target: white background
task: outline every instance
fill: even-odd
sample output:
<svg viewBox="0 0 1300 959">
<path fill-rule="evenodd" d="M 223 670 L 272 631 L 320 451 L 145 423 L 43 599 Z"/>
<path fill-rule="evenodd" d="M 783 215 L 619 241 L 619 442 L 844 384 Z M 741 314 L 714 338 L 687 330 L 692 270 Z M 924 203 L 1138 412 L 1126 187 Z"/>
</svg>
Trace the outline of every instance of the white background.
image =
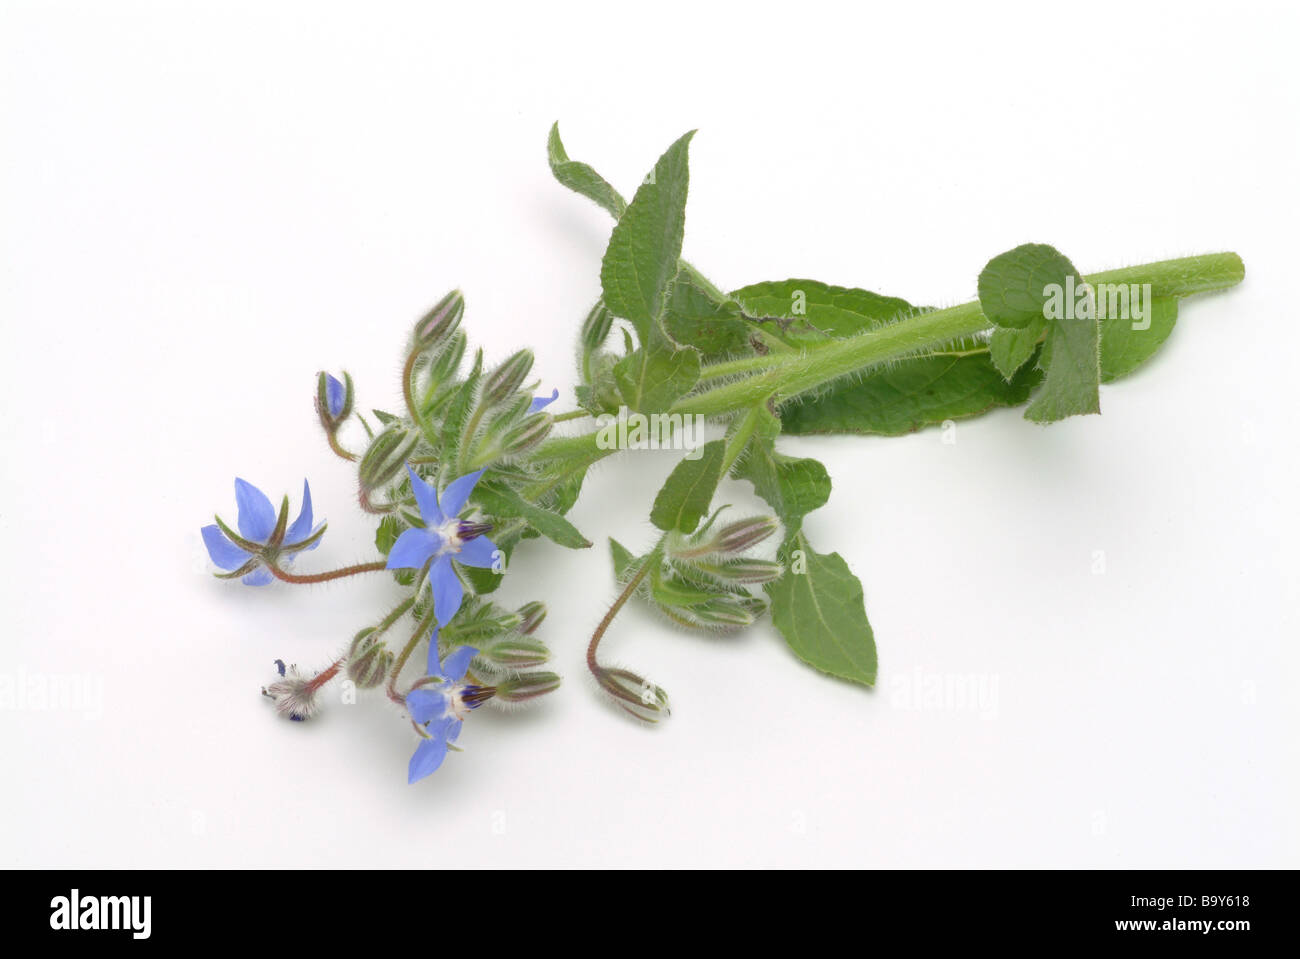
<svg viewBox="0 0 1300 959">
<path fill-rule="evenodd" d="M 103 692 L 99 709 L 41 710 L 12 698 L 1 712 L 0 863 L 74 866 L 607 864 L 1160 867 L 1298 865 L 1296 354 L 1297 78 L 1294 11 L 1284 4 L 1008 4 L 588 5 L 287 6 L 117 3 L 6 4 L 0 19 L 3 280 L 1 669 L 12 684 L 77 676 Z M 308 588 L 249 589 L 213 579 L 197 533 L 216 510 L 233 519 L 233 476 L 297 498 L 305 475 L 331 531 L 299 568 L 319 569 L 372 557 L 372 529 L 355 507 L 352 473 L 321 442 L 311 403 L 317 369 L 350 369 L 365 407 L 393 407 L 407 325 L 450 287 L 465 289 L 469 330 L 493 360 L 532 344 L 540 377 L 572 396 L 574 331 L 594 297 L 609 220 L 550 180 L 543 143 L 557 118 L 572 156 L 592 163 L 628 194 L 672 139 L 696 127 L 685 255 L 722 287 L 802 275 L 941 305 L 968 300 L 986 259 L 1023 241 L 1054 243 L 1085 271 L 1231 248 L 1249 269 L 1237 291 L 1185 302 L 1174 337 L 1149 368 L 1103 391 L 1104 414 L 1039 429 L 1009 410 L 907 438 L 789 440 L 786 450 L 824 460 L 836 487 L 806 526 L 818 548 L 842 552 L 864 583 L 882 666 L 874 692 L 831 680 L 797 662 L 768 623 L 731 639 L 687 636 L 631 609 L 609 633 L 606 654 L 663 682 L 676 708 L 662 728 L 643 729 L 607 710 L 584 679 L 582 647 L 613 591 L 604 537 L 648 543 L 647 507 L 674 457 L 639 453 L 595 469 L 571 519 L 599 545 L 581 554 L 534 542 L 517 553 L 503 596 L 544 599 L 563 690 L 527 713 L 476 712 L 443 770 L 415 788 L 404 782 L 413 734 L 379 695 L 299 725 L 277 720 L 259 694 L 276 658 L 321 665 L 401 594 L 384 576 Z M 943 681 L 984 683 L 984 705 L 920 695 Z"/>
</svg>

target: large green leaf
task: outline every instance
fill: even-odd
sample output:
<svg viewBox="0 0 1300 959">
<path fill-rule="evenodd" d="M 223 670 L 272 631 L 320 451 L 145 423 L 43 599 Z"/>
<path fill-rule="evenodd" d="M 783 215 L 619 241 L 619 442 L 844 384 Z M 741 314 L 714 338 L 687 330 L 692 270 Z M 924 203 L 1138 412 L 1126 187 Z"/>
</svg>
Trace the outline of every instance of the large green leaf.
<svg viewBox="0 0 1300 959">
<path fill-rule="evenodd" d="M 1025 402 L 1043 374 L 1029 367 L 1007 382 L 994 366 L 984 345 L 970 342 L 966 351 L 959 345 L 950 351 L 905 360 L 860 378 L 838 382 L 822 394 L 783 406 L 781 415 L 786 434 L 845 433 L 899 435 L 951 420 L 978 415 L 996 407 L 1015 406 Z"/>
<path fill-rule="evenodd" d="M 721 477 L 725 446 L 721 439 L 704 444 L 696 458 L 684 457 L 672 471 L 655 499 L 650 518 L 654 525 L 663 531 L 676 530 L 685 533 L 693 532 L 708 510 Z"/>
<path fill-rule="evenodd" d="M 780 558 L 787 568 L 786 575 L 765 587 L 770 598 L 773 622 L 797 656 L 821 671 L 865 685 L 874 685 L 877 673 L 877 659 L 873 634 L 865 612 L 862 586 L 839 553 L 821 554 L 812 549 L 800 531 L 789 537 L 781 549 Z"/>
<path fill-rule="evenodd" d="M 642 348 L 649 345 L 653 330 L 659 323 L 669 285 L 677 274 L 685 223 L 685 207 L 688 189 L 688 147 L 694 131 L 678 139 L 661 157 L 615 226 L 602 262 L 601 279 L 604 302 L 614 314 L 631 322 L 638 332 Z"/>
</svg>

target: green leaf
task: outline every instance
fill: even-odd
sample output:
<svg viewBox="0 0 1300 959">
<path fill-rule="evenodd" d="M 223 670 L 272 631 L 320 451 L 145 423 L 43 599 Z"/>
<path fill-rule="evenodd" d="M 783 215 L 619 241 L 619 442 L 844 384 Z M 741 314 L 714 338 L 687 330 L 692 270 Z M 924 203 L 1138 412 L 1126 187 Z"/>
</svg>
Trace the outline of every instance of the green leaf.
<svg viewBox="0 0 1300 959">
<path fill-rule="evenodd" d="M 770 598 L 773 622 L 797 656 L 818 670 L 869 686 L 875 683 L 877 672 L 877 658 L 872 630 L 865 614 L 862 586 L 839 554 L 819 554 L 810 547 L 802 533 L 797 533 L 787 539 L 781 550 L 780 559 L 787 567 L 786 575 L 765 587 Z"/>
<path fill-rule="evenodd" d="M 1023 329 L 996 327 L 989 340 L 989 350 L 990 358 L 996 368 L 1006 380 L 1011 380 L 1015 373 L 1030 359 L 1047 329 L 1048 322 L 1046 318 L 1040 315 Z"/>
<path fill-rule="evenodd" d="M 632 565 L 639 557 L 635 556 L 621 544 L 611 537 L 609 542 L 616 579 L 622 580 L 629 571 Z"/>
<path fill-rule="evenodd" d="M 700 450 L 698 458 L 685 457 L 675 467 L 656 497 L 650 516 L 652 524 L 663 531 L 676 530 L 685 533 L 693 532 L 708 510 L 721 477 L 725 446 L 723 440 L 715 440 L 705 444 Z"/>
<path fill-rule="evenodd" d="M 1042 386 L 1025 411 L 1025 418 L 1037 422 L 1055 422 L 1069 416 L 1099 412 L 1100 353 L 1099 348 L 1099 328 L 1086 285 L 1069 260 L 1049 245 L 1026 244 L 993 258 L 979 276 L 980 306 L 987 318 L 999 328 L 1025 330 L 1047 319 L 1047 332 L 1037 366 L 1044 371 Z M 1083 290 L 1082 302 L 1075 303 L 1074 290 Z"/>
<path fill-rule="evenodd" d="M 1048 297 L 1044 289 L 1050 285 L 1064 286 L 1067 277 L 1079 275 L 1068 259 L 1052 247 L 1042 244 L 1025 244 L 993 258 L 981 272 L 978 283 L 978 293 L 981 309 L 994 325 L 1006 328 L 1023 329 L 1044 316 L 1044 304 Z"/>
<path fill-rule="evenodd" d="M 1023 405 L 1042 378 L 1041 372 L 1028 367 L 1008 382 L 996 368 L 983 344 L 969 343 L 969 352 L 959 344 L 951 351 L 905 360 L 855 380 L 843 380 L 814 398 L 783 406 L 781 416 L 786 434 L 849 433 L 897 436 L 951 420 L 974 416 L 997 407 Z"/>
<path fill-rule="evenodd" d="M 669 285 L 677 273 L 685 222 L 685 209 L 688 187 L 688 147 L 693 131 L 678 139 L 661 157 L 614 228 L 601 266 L 601 282 L 605 304 L 614 314 L 631 322 L 639 334 L 641 347 L 646 347 L 660 319 Z"/>
<path fill-rule="evenodd" d="M 788 342 L 803 345 L 851 336 L 914 314 L 918 310 L 903 299 L 883 296 L 866 290 L 833 286 L 809 279 L 789 279 L 753 284 L 734 291 L 730 294 L 742 304 L 745 313 L 760 320 L 771 320 L 769 329 Z"/>
<path fill-rule="evenodd" d="M 551 170 L 557 181 L 566 187 L 592 200 L 606 210 L 616 219 L 621 217 L 627 206 L 622 196 L 588 164 L 574 161 L 569 158 L 561 140 L 557 122 L 551 129 L 548 139 L 548 158 Z"/>
<path fill-rule="evenodd" d="M 812 458 L 793 458 L 776 452 L 772 436 L 763 434 L 751 440 L 743 457 L 733 471 L 736 476 L 750 481 L 757 495 L 769 504 L 785 526 L 788 535 L 798 530 L 805 515 L 825 505 L 831 491 L 831 481 L 823 464 Z"/>
<path fill-rule="evenodd" d="M 560 545 L 570 548 L 589 548 L 592 544 L 568 520 L 558 513 L 547 510 L 529 502 L 509 487 L 480 484 L 475 490 L 473 498 L 494 518 L 521 518 L 540 533 Z"/>
<path fill-rule="evenodd" d="M 672 352 L 668 350 L 643 347 L 618 361 L 613 370 L 613 376 L 623 400 L 631 410 L 644 413 L 664 412 L 695 385 L 700 375 L 700 355 L 694 348 L 685 348 Z"/>
<path fill-rule="evenodd" d="M 740 303 L 719 290 L 690 265 L 683 261 L 670 289 L 664 316 L 664 325 L 668 334 L 675 343 L 697 347 L 706 360 L 714 360 L 737 354 L 750 352 L 751 327 L 743 317 Z"/>
<path fill-rule="evenodd" d="M 1134 318 L 1109 318 L 1101 320 L 1101 382 L 1110 382 L 1127 375 L 1154 355 L 1173 330 L 1177 318 L 1178 302 L 1174 297 L 1149 298 L 1146 305 L 1150 312 L 1141 322 Z M 1145 325 L 1149 320 L 1149 325 L 1144 329 L 1133 329 L 1134 324 Z"/>
</svg>

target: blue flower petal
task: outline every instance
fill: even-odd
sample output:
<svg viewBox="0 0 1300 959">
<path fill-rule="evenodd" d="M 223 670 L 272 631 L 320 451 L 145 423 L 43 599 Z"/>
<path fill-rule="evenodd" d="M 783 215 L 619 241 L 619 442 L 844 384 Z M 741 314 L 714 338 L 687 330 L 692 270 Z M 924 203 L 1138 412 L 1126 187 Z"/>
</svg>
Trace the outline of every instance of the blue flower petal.
<svg viewBox="0 0 1300 959">
<path fill-rule="evenodd" d="M 426 674 L 432 676 L 443 676 L 438 655 L 439 640 L 438 639 L 439 631 L 438 626 L 435 622 L 428 644 Z"/>
<path fill-rule="evenodd" d="M 435 561 L 429 573 L 429 577 L 434 600 L 434 608 L 438 623 L 442 625 L 449 623 L 459 609 L 463 599 L 463 586 L 453 568 L 449 557 L 444 554 Z"/>
<path fill-rule="evenodd" d="M 252 555 L 230 542 L 215 524 L 202 527 L 201 534 L 205 545 L 214 564 L 225 571 L 233 571 L 245 564 Z"/>
<path fill-rule="evenodd" d="M 288 528 L 285 538 L 285 542 L 290 544 L 299 542 L 311 534 L 313 522 L 313 514 L 311 497 L 308 483 L 305 478 L 304 482 L 302 503 L 299 515 Z"/>
<path fill-rule="evenodd" d="M 465 475 L 451 482 L 443 493 L 440 499 L 440 505 L 443 515 L 447 517 L 458 517 L 484 470 L 481 469 Z"/>
<path fill-rule="evenodd" d="M 498 549 L 494 543 L 485 536 L 480 536 L 464 543 L 459 553 L 455 555 L 455 559 L 464 565 L 491 570 L 497 557 Z"/>
<path fill-rule="evenodd" d="M 479 650 L 469 646 L 460 646 L 446 657 L 441 666 L 442 674 L 445 678 L 454 681 L 459 681 L 463 679 L 473 658 L 478 654 Z"/>
<path fill-rule="evenodd" d="M 413 784 L 437 770 L 445 758 L 448 749 L 446 739 L 440 738 L 423 739 L 417 747 L 411 758 L 408 770 L 408 784 Z"/>
<path fill-rule="evenodd" d="M 274 577 L 266 567 L 259 567 L 252 572 L 242 577 L 241 582 L 250 586 L 263 586 L 268 585 L 274 581 Z"/>
<path fill-rule="evenodd" d="M 538 412 L 557 400 L 559 396 L 559 390 L 555 389 L 549 398 L 544 396 L 538 397 L 534 397 L 528 409 L 528 414 L 532 414 Z"/>
<path fill-rule="evenodd" d="M 463 726 L 463 721 L 458 719 L 452 719 L 447 725 L 444 735 L 447 742 L 455 742 L 459 735 Z"/>
<path fill-rule="evenodd" d="M 386 568 L 391 569 L 407 568 L 412 569 L 419 569 L 436 553 L 442 541 L 437 534 L 425 529 L 416 529 L 412 528 L 403 532 L 392 547 L 387 558 Z"/>
<path fill-rule="evenodd" d="M 431 527 L 441 526 L 445 521 L 445 517 L 439 506 L 435 488 L 418 476 L 408 464 L 407 468 L 410 479 L 410 484 L 424 522 Z"/>
<path fill-rule="evenodd" d="M 326 374 L 327 378 L 326 388 L 327 406 L 328 411 L 332 417 L 338 417 L 343 409 L 345 398 L 345 388 L 342 382 L 330 374 Z"/>
<path fill-rule="evenodd" d="M 236 498 L 238 509 L 238 529 L 242 536 L 251 541 L 264 542 L 268 540 L 276 525 L 277 514 L 270 500 L 261 490 L 244 480 L 237 478 L 235 482 Z"/>
<path fill-rule="evenodd" d="M 422 687 L 412 691 L 406 695 L 406 707 L 409 714 L 414 721 L 421 724 L 443 717 L 447 710 L 447 697 L 445 693 L 435 687 Z"/>
</svg>

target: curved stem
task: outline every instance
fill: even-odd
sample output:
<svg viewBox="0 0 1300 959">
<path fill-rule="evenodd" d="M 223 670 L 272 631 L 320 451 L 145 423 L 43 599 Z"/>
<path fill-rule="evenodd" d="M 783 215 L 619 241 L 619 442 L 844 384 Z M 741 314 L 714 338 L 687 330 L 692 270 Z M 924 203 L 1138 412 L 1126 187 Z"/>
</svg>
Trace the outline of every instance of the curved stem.
<svg viewBox="0 0 1300 959">
<path fill-rule="evenodd" d="M 432 630 L 435 621 L 434 604 L 430 601 L 429 608 L 421 619 L 397 658 L 390 672 L 387 687 L 387 693 L 391 701 L 400 704 L 405 704 L 405 697 L 397 692 L 396 685 L 400 674 L 410 657 L 414 649 L 421 639 Z"/>
<path fill-rule="evenodd" d="M 596 658 L 597 648 L 608 628 L 648 573 L 653 563 L 658 561 L 659 547 L 657 547 L 646 557 L 637 573 L 632 577 L 601 620 L 592 636 L 587 649 L 587 662 L 589 670 L 594 674 L 598 674 L 600 668 Z"/>
<path fill-rule="evenodd" d="M 286 582 L 298 584 L 310 584 L 326 582 L 368 572 L 383 571 L 386 567 L 386 561 L 380 560 L 369 563 L 358 564 L 322 573 L 312 574 L 299 574 L 291 573 L 278 567 L 273 563 L 267 562 L 266 567 L 272 574 L 276 578 Z"/>
</svg>

